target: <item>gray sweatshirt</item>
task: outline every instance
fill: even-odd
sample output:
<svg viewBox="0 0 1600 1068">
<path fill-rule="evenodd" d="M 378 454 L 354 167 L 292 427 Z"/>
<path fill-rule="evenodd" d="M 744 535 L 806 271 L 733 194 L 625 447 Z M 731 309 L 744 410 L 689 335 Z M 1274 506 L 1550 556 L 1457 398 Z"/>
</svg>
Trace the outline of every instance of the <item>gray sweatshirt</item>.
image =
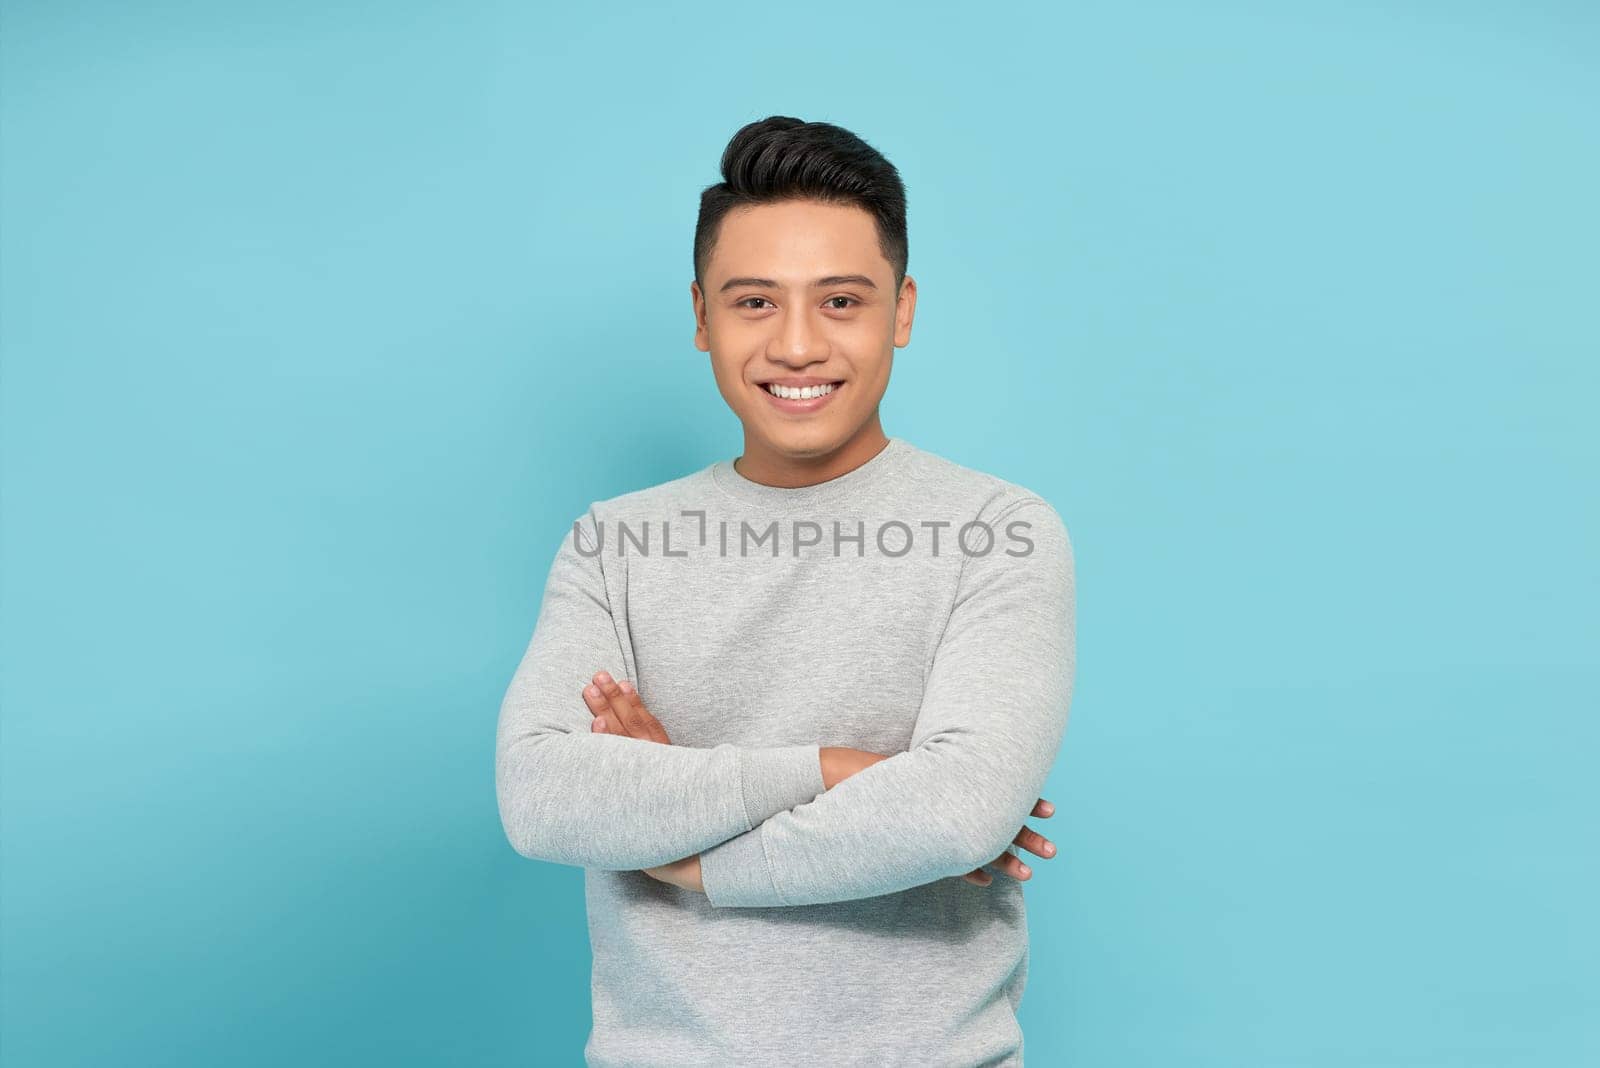
<svg viewBox="0 0 1600 1068">
<path fill-rule="evenodd" d="M 587 1065 L 1021 1065 L 1023 1038 L 1016 1017 L 1029 962 L 1023 884 L 1001 873 L 985 888 L 959 878 L 1006 853 L 1042 792 L 1065 730 L 1075 670 L 1074 571 L 1069 535 L 1055 509 L 1033 492 L 893 438 L 872 460 L 833 480 L 795 489 L 753 483 L 725 460 L 669 482 L 595 503 L 565 533 L 552 565 L 533 634 L 499 709 L 496 789 L 504 832 L 522 857 L 584 867 L 592 956 L 593 1027 L 584 1050 Z M 594 733 L 581 689 L 599 669 L 632 681 L 672 744 Z M 825 791 L 818 750 L 835 745 L 892 755 Z M 659 882 L 640 870 L 700 853 L 705 894 Z"/>
</svg>

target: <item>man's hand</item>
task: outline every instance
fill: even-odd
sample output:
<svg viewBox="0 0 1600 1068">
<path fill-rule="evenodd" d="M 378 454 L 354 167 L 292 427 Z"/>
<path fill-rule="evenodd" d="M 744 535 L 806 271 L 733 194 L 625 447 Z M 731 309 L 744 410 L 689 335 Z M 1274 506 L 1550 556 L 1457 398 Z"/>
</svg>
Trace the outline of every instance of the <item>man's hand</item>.
<svg viewBox="0 0 1600 1068">
<path fill-rule="evenodd" d="M 820 752 L 820 761 L 825 790 L 831 789 L 846 779 L 878 762 L 887 759 L 886 755 L 845 747 L 821 747 Z"/>
<path fill-rule="evenodd" d="M 1013 841 L 1039 856 L 1049 858 L 1057 853 L 1055 845 L 1025 825 Z M 1008 850 L 990 863 L 1018 880 L 1026 880 L 1032 875 L 1031 868 Z M 993 881 L 993 877 L 981 867 L 961 877 L 965 880 L 981 886 L 989 886 Z M 1043 818 L 1053 816 L 1054 806 L 1041 797 L 1030 814 Z"/>
<path fill-rule="evenodd" d="M 660 881 L 699 893 L 705 893 L 701 873 L 700 855 L 695 855 L 654 868 L 643 869 L 644 873 Z"/>
<path fill-rule="evenodd" d="M 593 732 L 628 736 L 670 745 L 667 733 L 657 719 L 649 713 L 633 685 L 627 679 L 617 683 L 607 672 L 602 671 L 595 674 L 592 681 L 582 692 L 583 699 L 594 717 L 590 726 Z"/>
<path fill-rule="evenodd" d="M 594 717 L 590 726 L 593 732 L 627 736 L 671 745 L 666 730 L 646 708 L 636 689 L 628 680 L 616 681 L 605 671 L 597 673 L 582 692 L 583 700 Z M 660 881 L 704 894 L 700 870 L 700 858 L 696 855 L 653 868 L 643 869 L 644 873 Z"/>
</svg>

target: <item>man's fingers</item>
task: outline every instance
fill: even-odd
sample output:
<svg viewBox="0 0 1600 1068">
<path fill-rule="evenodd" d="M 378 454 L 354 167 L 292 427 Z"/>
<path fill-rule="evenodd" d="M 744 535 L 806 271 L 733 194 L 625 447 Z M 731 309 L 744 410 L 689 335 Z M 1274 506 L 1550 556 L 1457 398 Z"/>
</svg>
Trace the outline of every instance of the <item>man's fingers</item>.
<svg viewBox="0 0 1600 1068">
<path fill-rule="evenodd" d="M 608 673 L 601 671 L 594 675 L 590 685 L 600 690 L 600 700 L 597 706 L 591 698 L 589 687 L 585 687 L 585 698 L 594 713 L 606 716 L 610 733 L 639 737 L 640 733 L 630 719 L 629 708 L 625 695 Z"/>
<path fill-rule="evenodd" d="M 596 672 L 591 684 L 584 691 L 585 701 L 595 715 L 605 715 L 611 732 L 670 745 L 670 740 L 664 728 L 647 709 L 633 684 L 627 680 L 615 681 L 606 671 Z"/>
<path fill-rule="evenodd" d="M 1025 825 L 1013 841 L 1017 844 L 1040 856 L 1053 857 L 1057 851 L 1055 844 Z M 1009 849 L 989 865 L 1020 881 L 1031 879 L 1032 869 Z M 994 878 L 981 867 L 961 876 L 963 880 L 982 886 L 990 885 Z M 1032 810 L 1031 815 L 1046 818 L 1054 814 L 1055 806 L 1041 797 Z"/>
<path fill-rule="evenodd" d="M 597 684 L 590 682 L 582 692 L 583 700 L 594 718 L 591 722 L 592 733 L 608 733 L 616 735 L 628 735 L 629 733 L 624 720 L 613 711 L 610 699 L 605 695 Z"/>
<path fill-rule="evenodd" d="M 1007 851 L 989 865 L 999 869 L 1004 873 L 1020 881 L 1024 881 L 1031 877 L 1031 868 L 1017 856 Z"/>
<path fill-rule="evenodd" d="M 594 681 L 599 687 L 609 706 L 608 720 L 614 717 L 622 732 L 636 738 L 648 740 L 648 733 L 637 719 L 628 696 L 607 672 L 602 671 L 596 674 Z"/>
<path fill-rule="evenodd" d="M 670 740 L 664 728 L 656 718 L 646 709 L 638 692 L 629 680 L 622 680 L 618 684 L 627 698 L 634 714 L 652 739 L 662 744 L 670 744 Z"/>
<path fill-rule="evenodd" d="M 1056 854 L 1056 848 L 1054 844 L 1042 835 L 1025 826 L 1014 839 L 1014 843 L 1039 856 L 1050 858 Z"/>
</svg>

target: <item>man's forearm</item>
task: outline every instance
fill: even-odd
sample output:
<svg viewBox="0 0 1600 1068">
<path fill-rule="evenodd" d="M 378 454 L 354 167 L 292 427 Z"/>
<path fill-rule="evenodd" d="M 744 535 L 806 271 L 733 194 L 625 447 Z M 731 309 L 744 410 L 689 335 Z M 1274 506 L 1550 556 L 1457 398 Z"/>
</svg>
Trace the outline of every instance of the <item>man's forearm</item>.
<svg viewBox="0 0 1600 1068">
<path fill-rule="evenodd" d="M 846 747 L 821 747 L 820 752 L 820 764 L 824 789 L 831 789 L 840 782 L 879 761 L 887 758 L 883 755 Z M 680 860 L 647 868 L 646 873 L 657 879 L 699 893 L 705 892 L 701 871 L 700 856 L 698 852 Z"/>
<path fill-rule="evenodd" d="M 980 756 L 926 749 L 893 755 L 794 810 L 775 814 L 758 827 L 699 853 L 701 884 L 713 905 L 764 907 L 829 903 L 890 893 L 965 874 L 995 860 L 1011 843 L 1044 788 L 1025 771 L 1023 779 Z"/>
<path fill-rule="evenodd" d="M 743 748 L 727 744 L 708 749 L 672 746 L 606 734 L 532 733 L 505 742 L 496 759 L 498 805 L 507 838 L 518 853 L 529 858 L 599 869 L 628 870 L 655 866 L 696 853 L 753 828 L 772 815 L 811 800 L 824 789 L 818 746 Z"/>
</svg>

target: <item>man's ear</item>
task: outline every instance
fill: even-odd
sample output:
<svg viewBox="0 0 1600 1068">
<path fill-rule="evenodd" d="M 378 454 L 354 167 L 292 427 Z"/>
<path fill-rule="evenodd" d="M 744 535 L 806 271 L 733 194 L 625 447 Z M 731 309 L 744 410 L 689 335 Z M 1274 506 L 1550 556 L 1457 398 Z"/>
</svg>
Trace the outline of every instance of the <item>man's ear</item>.
<svg viewBox="0 0 1600 1068">
<path fill-rule="evenodd" d="M 696 327 L 694 338 L 695 347 L 701 352 L 709 352 L 709 333 L 706 318 L 706 305 L 703 294 L 697 281 L 692 280 L 690 284 L 691 298 L 695 317 Z"/>
<path fill-rule="evenodd" d="M 897 299 L 895 318 L 894 346 L 898 348 L 907 346 L 910 341 L 917 295 L 915 279 L 908 274 L 904 277 Z"/>
</svg>

